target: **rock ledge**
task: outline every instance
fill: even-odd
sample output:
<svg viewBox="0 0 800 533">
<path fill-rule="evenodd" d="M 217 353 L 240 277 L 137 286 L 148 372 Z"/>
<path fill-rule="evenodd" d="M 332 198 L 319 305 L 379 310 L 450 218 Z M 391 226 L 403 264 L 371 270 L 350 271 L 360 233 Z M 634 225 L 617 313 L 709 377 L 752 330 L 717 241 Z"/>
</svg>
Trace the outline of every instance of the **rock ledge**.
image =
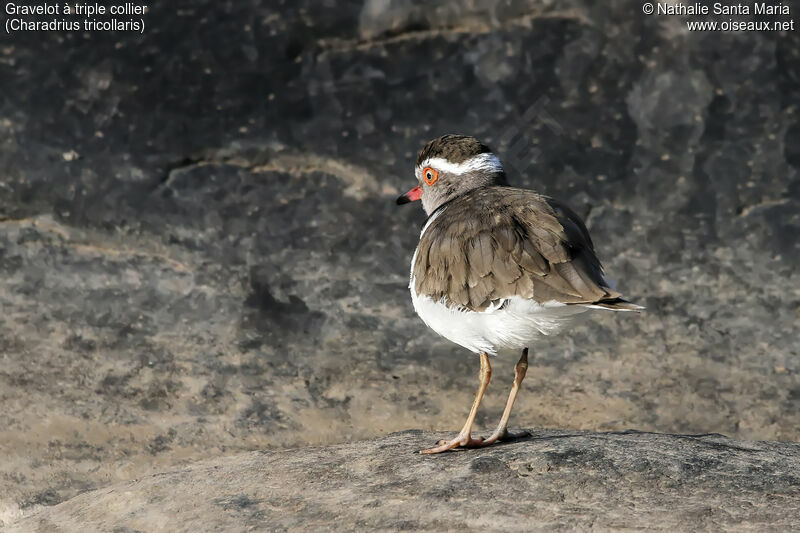
<svg viewBox="0 0 800 533">
<path fill-rule="evenodd" d="M 182 470 L 168 472 L 88 492 L 53 507 L 41 509 L 10 526 L 14 531 L 172 531 L 325 529 L 358 530 L 481 530 L 602 528 L 781 530 L 800 529 L 800 445 L 795 443 L 735 441 L 720 435 L 685 435 L 626 432 L 531 430 L 527 437 L 486 449 L 457 451 L 437 456 L 421 456 L 415 452 L 447 434 L 409 431 L 344 445 L 249 453 L 200 462 Z"/>
</svg>

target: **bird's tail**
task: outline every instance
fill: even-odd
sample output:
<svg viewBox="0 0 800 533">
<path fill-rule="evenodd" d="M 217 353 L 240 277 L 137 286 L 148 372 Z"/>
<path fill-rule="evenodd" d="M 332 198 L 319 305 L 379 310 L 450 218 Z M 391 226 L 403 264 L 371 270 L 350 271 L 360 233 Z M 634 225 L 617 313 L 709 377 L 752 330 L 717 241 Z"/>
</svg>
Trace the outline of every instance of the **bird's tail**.
<svg viewBox="0 0 800 533">
<path fill-rule="evenodd" d="M 603 299 L 587 305 L 585 307 L 600 309 L 605 309 L 617 311 L 642 311 L 647 308 L 633 303 L 620 297 L 616 297 L 614 298 Z"/>
</svg>

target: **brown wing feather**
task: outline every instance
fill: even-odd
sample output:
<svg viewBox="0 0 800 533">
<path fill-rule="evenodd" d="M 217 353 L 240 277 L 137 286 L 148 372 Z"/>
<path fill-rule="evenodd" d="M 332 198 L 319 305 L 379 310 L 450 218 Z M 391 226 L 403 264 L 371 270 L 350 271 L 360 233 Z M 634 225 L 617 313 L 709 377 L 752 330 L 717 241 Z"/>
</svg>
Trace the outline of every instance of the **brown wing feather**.
<svg viewBox="0 0 800 533">
<path fill-rule="evenodd" d="M 557 300 L 567 303 L 588 304 L 618 299 L 620 295 L 608 287 L 587 230 L 578 216 L 560 203 L 527 190 L 504 187 L 492 187 L 476 190 L 456 199 L 446 206 L 445 211 L 432 222 L 421 238 L 414 267 L 415 290 L 438 301 L 476 311 L 483 311 L 495 301 L 516 295 L 542 302 Z"/>
</svg>

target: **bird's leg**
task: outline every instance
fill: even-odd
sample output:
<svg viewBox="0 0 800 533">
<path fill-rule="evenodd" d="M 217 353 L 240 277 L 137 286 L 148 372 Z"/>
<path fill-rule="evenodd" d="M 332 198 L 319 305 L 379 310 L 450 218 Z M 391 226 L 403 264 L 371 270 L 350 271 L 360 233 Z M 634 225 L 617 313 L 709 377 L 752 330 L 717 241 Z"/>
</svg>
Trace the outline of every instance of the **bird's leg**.
<svg viewBox="0 0 800 533">
<path fill-rule="evenodd" d="M 524 348 L 518 362 L 515 367 L 515 372 L 514 379 L 506 405 L 500 421 L 497 428 L 494 433 L 484 440 L 481 445 L 488 445 L 508 437 L 507 426 L 514 403 L 522 382 L 526 374 L 528 366 L 528 349 Z"/>
<path fill-rule="evenodd" d="M 449 441 L 440 442 L 439 446 L 421 451 L 422 454 L 433 454 L 443 452 L 450 449 L 458 447 L 476 447 L 482 444 L 482 437 L 471 438 L 471 430 L 480 404 L 491 377 L 491 368 L 488 354 L 482 351 L 479 355 L 481 364 L 479 378 L 480 376 L 480 384 L 470 412 L 464 425 L 457 437 Z"/>
</svg>

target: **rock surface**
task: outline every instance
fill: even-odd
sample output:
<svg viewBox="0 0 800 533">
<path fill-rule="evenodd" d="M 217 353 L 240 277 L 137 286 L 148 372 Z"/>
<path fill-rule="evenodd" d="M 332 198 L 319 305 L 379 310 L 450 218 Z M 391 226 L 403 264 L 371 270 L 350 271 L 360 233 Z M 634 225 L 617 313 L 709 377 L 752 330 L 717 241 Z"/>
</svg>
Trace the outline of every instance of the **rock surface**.
<svg viewBox="0 0 800 533">
<path fill-rule="evenodd" d="M 577 429 L 637 429 L 681 433 L 719 432 L 741 439 L 797 440 L 800 433 L 800 369 L 797 334 L 800 317 L 800 32 L 687 33 L 680 18 L 647 17 L 627 0 L 501 1 L 200 0 L 152 3 L 144 34 L 31 32 L 0 37 L 0 522 L 92 489 L 220 455 L 259 449 L 346 442 L 414 427 L 443 430 L 459 428 L 474 393 L 477 359 L 433 334 L 414 316 L 406 288 L 408 265 L 424 216 L 416 204 L 399 209 L 392 200 L 411 186 L 414 153 L 430 138 L 446 132 L 472 133 L 492 145 L 507 165 L 511 182 L 558 197 L 586 217 L 602 260 L 622 291 L 649 309 L 643 316 L 599 314 L 564 336 L 537 344 L 513 423 Z M 479 425 L 493 426 L 503 404 L 517 354 L 500 356 Z"/>
<path fill-rule="evenodd" d="M 11 527 L 11 531 L 271 531 L 346 530 L 481 531 L 623 529 L 690 531 L 788 531 L 800 528 L 800 445 L 791 443 L 741 442 L 718 435 L 671 435 L 631 432 L 598 432 L 536 430 L 520 440 L 481 450 L 464 450 L 437 456 L 421 456 L 414 451 L 447 435 L 409 431 L 366 442 L 323 447 L 249 453 L 205 461 L 186 468 L 123 483 L 88 493 L 34 514 Z"/>
</svg>

